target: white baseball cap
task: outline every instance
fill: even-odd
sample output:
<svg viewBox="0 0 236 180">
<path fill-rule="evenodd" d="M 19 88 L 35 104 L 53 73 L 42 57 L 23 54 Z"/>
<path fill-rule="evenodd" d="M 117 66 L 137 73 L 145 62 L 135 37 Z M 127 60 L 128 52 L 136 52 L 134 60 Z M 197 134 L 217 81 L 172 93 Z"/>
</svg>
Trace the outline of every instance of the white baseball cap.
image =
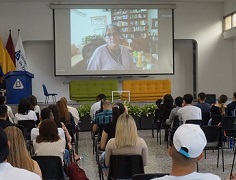
<svg viewBox="0 0 236 180">
<path fill-rule="evenodd" d="M 191 124 L 183 124 L 178 128 L 174 134 L 173 140 L 173 144 L 176 150 L 183 155 L 188 158 L 195 158 L 199 156 L 202 152 L 207 143 L 207 141 L 204 133 L 200 127 L 199 125 Z"/>
</svg>

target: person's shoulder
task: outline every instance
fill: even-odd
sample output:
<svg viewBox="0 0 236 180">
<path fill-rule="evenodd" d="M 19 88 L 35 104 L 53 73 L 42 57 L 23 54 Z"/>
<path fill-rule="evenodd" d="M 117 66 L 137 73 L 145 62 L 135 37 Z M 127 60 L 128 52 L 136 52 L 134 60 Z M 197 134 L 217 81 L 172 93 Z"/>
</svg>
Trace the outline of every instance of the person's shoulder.
<svg viewBox="0 0 236 180">
<path fill-rule="evenodd" d="M 15 177 L 17 179 L 32 180 L 39 180 L 41 179 L 40 176 L 34 173 L 24 169 L 21 169 L 16 167 L 12 167 L 8 170 L 10 170 L 8 173 L 9 178 L 13 178 Z"/>
</svg>

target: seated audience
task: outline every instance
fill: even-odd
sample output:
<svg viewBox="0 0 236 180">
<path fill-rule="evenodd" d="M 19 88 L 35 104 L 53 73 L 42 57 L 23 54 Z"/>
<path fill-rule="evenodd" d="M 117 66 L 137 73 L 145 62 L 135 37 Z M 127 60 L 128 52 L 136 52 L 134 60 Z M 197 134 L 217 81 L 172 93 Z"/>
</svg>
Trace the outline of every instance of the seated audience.
<svg viewBox="0 0 236 180">
<path fill-rule="evenodd" d="M 163 97 L 163 99 L 160 99 L 156 101 L 156 106 L 157 104 L 158 110 L 156 111 L 155 115 L 155 116 L 159 116 L 162 117 L 161 122 L 161 124 L 164 124 L 165 128 L 165 141 L 167 141 L 168 137 L 168 133 L 169 125 L 167 125 L 164 123 L 169 117 L 170 113 L 174 106 L 173 105 L 173 96 L 172 98 L 171 94 L 165 94 Z M 156 113 L 160 113 L 158 114 L 156 114 Z"/>
<path fill-rule="evenodd" d="M 101 105 L 101 101 L 106 99 L 106 96 L 103 94 L 99 94 L 96 99 L 97 102 L 92 105 L 90 111 L 91 120 L 94 120 L 96 112 L 97 111 L 100 109 Z"/>
<path fill-rule="evenodd" d="M 95 115 L 95 118 L 93 124 L 93 132 L 96 132 L 97 131 L 97 127 L 100 127 L 98 126 L 104 125 L 108 123 L 112 122 L 112 105 L 110 101 L 109 100 L 105 100 L 103 103 L 103 111 Z"/>
<path fill-rule="evenodd" d="M 19 168 L 25 169 L 29 171 L 33 172 L 37 174 L 41 177 L 42 177 L 42 174 L 39 166 L 37 162 L 32 159 L 31 158 L 29 153 L 26 147 L 26 145 L 24 137 L 22 131 L 18 128 L 14 126 L 10 126 L 12 127 L 8 127 L 4 130 L 10 143 L 10 147 L 9 154 L 7 161 L 13 166 Z"/>
<path fill-rule="evenodd" d="M 176 131 L 174 135 L 173 142 L 173 146 L 169 148 L 169 156 L 171 157 L 172 161 L 172 169 L 170 175 L 158 178 L 154 178 L 153 180 L 178 180 L 176 179 L 182 180 L 186 179 L 191 180 L 189 179 L 208 180 L 220 180 L 220 177 L 210 173 L 201 173 L 195 172 L 196 168 L 196 164 L 203 156 L 203 150 L 207 143 L 207 141 L 204 133 L 201 129 L 199 125 L 189 124 L 182 124 Z"/>
<path fill-rule="evenodd" d="M 52 112 L 50 108 L 46 108 L 42 109 L 41 113 L 40 122 L 37 128 L 33 128 L 31 131 L 31 141 L 35 140 L 36 138 L 39 134 L 39 129 L 41 122 L 47 119 L 54 120 L 54 117 Z M 60 137 L 65 139 L 65 134 L 63 129 L 59 127 L 58 128 L 58 133 Z"/>
<path fill-rule="evenodd" d="M 114 104 L 112 108 L 112 122 L 105 125 L 103 130 L 100 144 L 100 148 L 101 150 L 105 150 L 105 147 L 107 143 L 110 139 L 115 137 L 115 133 L 116 125 L 118 117 L 126 111 L 126 109 L 124 105 L 122 103 L 118 102 L 119 103 Z"/>
<path fill-rule="evenodd" d="M 36 116 L 38 113 L 38 117 L 40 117 L 40 113 L 41 111 L 39 105 L 37 105 L 37 98 L 33 95 L 32 95 L 28 98 L 29 100 L 29 101 L 33 107 L 32 106 L 32 110 L 36 113 Z"/>
<path fill-rule="evenodd" d="M 74 120 L 77 126 L 78 124 L 80 119 L 79 116 L 78 110 L 76 108 L 69 106 L 68 107 L 67 100 L 65 97 L 63 97 L 59 100 L 64 101 L 64 103 L 65 103 L 67 107 L 69 112 L 71 113 L 74 118 Z"/>
<path fill-rule="evenodd" d="M 14 115 L 11 107 L 5 104 L 5 97 L 0 95 L 0 105 L 5 105 L 7 108 L 7 112 L 8 118 L 11 123 L 14 123 Z"/>
<path fill-rule="evenodd" d="M 203 92 L 202 92 L 198 94 L 198 103 L 194 105 L 200 108 L 202 112 L 202 113 L 209 112 L 210 112 L 211 106 L 211 105 L 205 102 L 206 98 L 206 94 Z"/>
<path fill-rule="evenodd" d="M 202 119 L 202 115 L 201 110 L 200 108 L 192 105 L 193 97 L 191 94 L 185 94 L 183 97 L 183 107 L 178 110 L 177 113 L 178 116 L 180 121 L 184 122 L 182 123 L 184 124 L 186 120 L 201 119 Z"/>
<path fill-rule="evenodd" d="M 175 116 L 177 116 L 177 112 L 181 107 L 182 109 L 183 99 L 183 98 L 179 96 L 180 97 L 175 98 L 175 103 L 176 107 L 171 110 L 169 117 L 170 118 L 166 120 L 166 124 L 171 126 L 171 128 L 172 128 Z"/>
<path fill-rule="evenodd" d="M 31 110 L 31 104 L 28 99 L 24 98 L 22 99 L 21 99 L 18 105 L 18 113 L 15 114 L 15 118 L 14 122 L 17 124 L 20 119 L 20 121 L 25 120 L 32 120 L 37 121 L 38 118 L 37 117 L 35 112 Z"/>
<path fill-rule="evenodd" d="M 67 107 L 64 101 L 60 100 L 58 101 L 57 101 L 56 105 L 58 110 L 59 118 L 60 116 L 60 121 L 64 123 L 70 123 L 72 125 L 73 131 L 75 131 L 75 127 L 76 125 L 74 119 L 74 118 L 70 112 L 69 112 Z"/>
<path fill-rule="evenodd" d="M 8 121 L 7 120 L 7 106 L 5 105 L 0 105 L 0 126 L 4 129 L 9 126 L 14 126 L 14 124 Z"/>
<path fill-rule="evenodd" d="M 33 142 L 34 149 L 36 157 L 37 156 L 59 156 L 63 162 L 63 157 L 64 155 L 66 142 L 65 139 L 59 137 L 57 127 L 55 123 L 55 122 L 49 119 L 45 119 L 47 120 L 42 121 L 39 128 L 39 134 Z"/>
<path fill-rule="evenodd" d="M 61 122 L 60 119 L 57 106 L 53 104 L 54 105 L 49 105 L 48 108 L 51 109 L 52 112 L 54 117 L 54 121 L 56 124 L 58 129 L 63 129 L 65 137 L 64 135 L 65 138 L 66 136 L 66 140 L 67 146 L 65 147 L 69 150 L 73 149 L 72 148 L 72 142 L 71 144 L 72 138 L 67 129 L 65 125 L 63 125 L 65 124 Z M 77 161 L 81 159 L 81 157 L 74 152 L 74 157 L 75 161 Z"/>
<path fill-rule="evenodd" d="M 211 110 L 211 116 L 216 115 L 220 115 L 225 116 L 227 111 L 227 105 L 225 104 L 228 98 L 226 95 L 222 94 L 218 99 L 218 103 L 212 105 Z"/>
<path fill-rule="evenodd" d="M 27 170 L 14 167 L 8 162 L 7 161 L 9 154 L 10 148 L 9 148 L 11 145 L 7 138 L 7 136 L 6 134 L 0 126 L 0 179 L 5 180 L 12 180 L 16 179 L 23 180 L 41 180 L 40 176 L 34 173 Z"/>
<path fill-rule="evenodd" d="M 236 113 L 235 115 L 234 111 L 236 108 L 236 92 L 234 92 L 233 97 L 233 101 L 227 105 L 227 115 L 230 116 L 236 116 Z"/>
<path fill-rule="evenodd" d="M 144 166 L 148 165 L 147 164 L 148 152 L 148 148 L 144 140 L 138 136 L 137 131 L 136 123 L 135 122 L 131 115 L 126 114 L 128 113 L 122 113 L 124 114 L 120 115 L 117 121 L 116 127 L 115 138 L 110 139 L 107 144 L 105 150 L 105 165 L 109 167 L 110 156 L 113 154 L 114 155 L 141 155 L 142 157 Z"/>
</svg>

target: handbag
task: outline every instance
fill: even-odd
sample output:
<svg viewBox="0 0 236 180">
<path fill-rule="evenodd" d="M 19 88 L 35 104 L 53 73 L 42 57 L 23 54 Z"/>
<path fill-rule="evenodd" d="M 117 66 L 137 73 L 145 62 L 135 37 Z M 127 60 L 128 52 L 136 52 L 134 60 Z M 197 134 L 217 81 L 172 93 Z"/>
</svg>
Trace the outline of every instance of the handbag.
<svg viewBox="0 0 236 180">
<path fill-rule="evenodd" d="M 86 175 L 85 171 L 83 169 L 79 167 L 77 163 L 73 162 L 68 166 L 68 174 L 69 180 L 89 180 L 87 176 Z"/>
</svg>

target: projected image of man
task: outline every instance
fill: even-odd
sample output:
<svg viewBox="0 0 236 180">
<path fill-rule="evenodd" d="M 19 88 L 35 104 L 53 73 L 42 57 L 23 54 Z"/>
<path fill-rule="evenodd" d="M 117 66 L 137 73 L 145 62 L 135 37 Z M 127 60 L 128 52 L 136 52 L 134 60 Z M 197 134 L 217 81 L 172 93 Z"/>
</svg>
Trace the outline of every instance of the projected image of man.
<svg viewBox="0 0 236 180">
<path fill-rule="evenodd" d="M 133 61 L 133 57 L 130 54 L 129 50 L 124 46 L 119 44 L 121 39 L 121 36 L 119 27 L 111 24 L 112 25 L 107 25 L 105 28 L 104 35 L 104 39 L 106 43 L 105 45 L 100 46 L 96 49 L 88 63 L 87 70 L 130 70 L 134 69 L 135 65 Z"/>
</svg>

